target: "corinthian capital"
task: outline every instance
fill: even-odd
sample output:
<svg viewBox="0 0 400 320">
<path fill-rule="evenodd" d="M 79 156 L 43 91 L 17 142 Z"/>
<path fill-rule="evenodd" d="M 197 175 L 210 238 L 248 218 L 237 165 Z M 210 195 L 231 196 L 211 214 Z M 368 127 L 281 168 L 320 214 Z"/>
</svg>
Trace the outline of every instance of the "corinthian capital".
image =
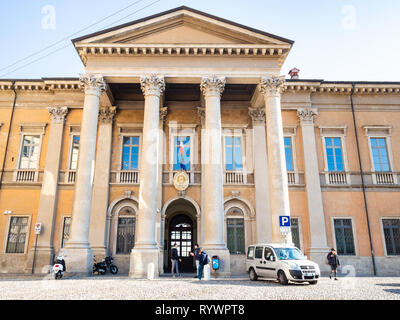
<svg viewBox="0 0 400 320">
<path fill-rule="evenodd" d="M 260 86 L 260 90 L 264 95 L 273 96 L 279 96 L 282 92 L 284 87 L 285 79 L 284 77 L 273 77 L 267 78 L 269 77 L 264 77 L 261 79 Z"/>
<path fill-rule="evenodd" d="M 165 121 L 168 114 L 168 107 L 164 107 L 160 108 L 159 114 L 160 116 L 160 121 L 164 121 L 163 122 Z"/>
<path fill-rule="evenodd" d="M 64 123 L 66 115 L 68 114 L 68 107 L 49 107 L 47 108 L 51 118 L 51 122 L 54 123 Z"/>
<path fill-rule="evenodd" d="M 99 119 L 101 123 L 112 123 L 113 120 L 116 113 L 116 107 L 110 107 L 106 106 L 108 107 L 101 107 L 99 110 Z"/>
<path fill-rule="evenodd" d="M 249 115 L 251 118 L 253 122 L 253 124 L 265 124 L 266 117 L 265 116 L 265 109 L 263 108 L 249 108 Z"/>
<path fill-rule="evenodd" d="M 218 77 L 214 75 L 213 76 L 207 77 L 203 77 L 201 83 L 200 88 L 202 92 L 205 96 L 212 95 L 220 97 L 222 94 L 224 90 L 226 82 L 226 78 L 224 77 Z"/>
<path fill-rule="evenodd" d="M 307 108 L 303 108 L 305 109 L 299 109 L 297 110 L 297 114 L 301 121 L 313 122 L 314 117 L 318 115 L 318 111 L 315 109 Z"/>
<path fill-rule="evenodd" d="M 145 96 L 151 95 L 155 95 L 159 96 L 164 92 L 165 88 L 165 84 L 164 77 L 155 74 L 151 74 L 147 76 L 142 76 L 140 80 L 141 82 L 141 87 L 142 91 Z"/>
<path fill-rule="evenodd" d="M 80 75 L 80 80 L 82 85 L 85 89 L 85 91 L 92 90 L 90 91 L 94 91 L 99 95 L 101 95 L 106 89 L 106 84 L 104 79 L 102 76 L 90 74 L 83 74 L 85 75 Z"/>
</svg>

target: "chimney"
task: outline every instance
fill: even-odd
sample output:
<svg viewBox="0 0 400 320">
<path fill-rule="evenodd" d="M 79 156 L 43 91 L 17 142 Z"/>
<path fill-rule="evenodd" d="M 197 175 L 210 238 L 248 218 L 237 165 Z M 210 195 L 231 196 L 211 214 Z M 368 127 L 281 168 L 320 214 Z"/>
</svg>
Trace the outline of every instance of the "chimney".
<svg viewBox="0 0 400 320">
<path fill-rule="evenodd" d="M 299 74 L 300 70 L 296 68 L 292 68 L 289 72 L 289 74 L 292 80 L 293 79 L 299 79 Z"/>
</svg>

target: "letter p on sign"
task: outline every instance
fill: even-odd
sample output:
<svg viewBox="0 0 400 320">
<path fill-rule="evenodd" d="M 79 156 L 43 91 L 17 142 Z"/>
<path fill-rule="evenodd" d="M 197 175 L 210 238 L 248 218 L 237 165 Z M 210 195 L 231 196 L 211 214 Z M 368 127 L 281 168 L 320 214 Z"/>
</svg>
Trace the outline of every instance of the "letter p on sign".
<svg viewBox="0 0 400 320">
<path fill-rule="evenodd" d="M 280 216 L 280 227 L 290 227 L 290 216 Z"/>
</svg>

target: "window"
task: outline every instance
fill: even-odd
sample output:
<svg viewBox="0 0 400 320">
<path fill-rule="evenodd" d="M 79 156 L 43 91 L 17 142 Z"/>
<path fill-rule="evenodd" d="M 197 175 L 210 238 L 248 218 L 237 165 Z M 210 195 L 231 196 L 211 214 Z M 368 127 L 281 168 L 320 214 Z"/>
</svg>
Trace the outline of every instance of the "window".
<svg viewBox="0 0 400 320">
<path fill-rule="evenodd" d="M 382 219 L 383 228 L 385 240 L 386 247 L 386 251 L 387 255 L 400 255 L 400 219 Z"/>
<path fill-rule="evenodd" d="M 79 152 L 80 136 L 73 135 L 72 138 L 71 152 L 69 168 L 71 170 L 75 170 L 77 169 L 78 157 Z"/>
<path fill-rule="evenodd" d="M 375 171 L 380 172 L 386 172 L 390 171 L 389 161 L 386 142 L 386 138 L 370 138 L 372 156 L 373 158 L 374 167 Z"/>
<path fill-rule="evenodd" d="M 334 219 L 335 238 L 336 238 L 337 253 L 340 255 L 355 255 L 355 248 L 353 235 L 352 220 L 350 219 Z"/>
<path fill-rule="evenodd" d="M 268 247 L 265 247 L 264 254 L 264 259 L 266 260 L 270 260 L 270 257 L 273 256 L 274 256 L 272 249 Z"/>
<path fill-rule="evenodd" d="M 234 219 L 228 218 L 227 221 L 227 245 L 229 250 L 231 254 L 244 254 L 245 252 L 244 225 L 244 220 L 239 218 L 240 219 Z"/>
<path fill-rule="evenodd" d="M 7 244 L 6 253 L 25 253 L 25 244 L 27 236 L 29 217 L 11 217 Z"/>
<path fill-rule="evenodd" d="M 254 259 L 254 255 L 255 249 L 254 247 L 249 247 L 248 250 L 247 258 L 250 259 Z"/>
<path fill-rule="evenodd" d="M 291 218 L 291 227 L 292 241 L 297 248 L 301 249 L 300 244 L 300 238 L 299 223 L 299 219 L 297 218 Z"/>
<path fill-rule="evenodd" d="M 117 243 L 117 248 L 116 253 L 119 254 L 129 254 L 134 246 L 135 230 L 135 218 L 123 217 L 119 217 L 118 220 Z"/>
<path fill-rule="evenodd" d="M 262 258 L 263 248 L 264 247 L 256 247 L 255 253 L 255 257 L 256 259 L 260 259 Z"/>
<path fill-rule="evenodd" d="M 174 140 L 174 164 L 173 169 L 176 170 L 183 170 L 190 171 L 190 136 L 176 136 Z"/>
<path fill-rule="evenodd" d="M 341 138 L 339 137 L 325 137 L 326 156 L 327 158 L 328 171 L 344 171 L 344 165 Z"/>
<path fill-rule="evenodd" d="M 124 136 L 123 139 L 123 145 L 122 160 L 121 169 L 124 170 L 138 170 L 139 168 L 139 144 L 140 140 L 139 136 Z"/>
<path fill-rule="evenodd" d="M 242 148 L 241 137 L 235 136 L 225 136 L 225 167 L 226 171 L 239 171 L 243 170 Z"/>
<path fill-rule="evenodd" d="M 21 153 L 19 169 L 36 169 L 38 166 L 39 158 L 40 150 L 39 152 L 40 146 L 40 142 L 41 140 L 40 135 L 24 135 L 23 138 Z"/>
<path fill-rule="evenodd" d="M 70 231 L 71 221 L 71 217 L 64 217 L 63 226 L 62 240 L 61 247 L 62 248 L 64 247 L 66 243 L 69 239 Z"/>
<path fill-rule="evenodd" d="M 293 158 L 292 142 L 292 138 L 290 137 L 284 137 L 284 142 L 286 161 L 286 165 L 287 171 L 294 171 Z"/>
</svg>

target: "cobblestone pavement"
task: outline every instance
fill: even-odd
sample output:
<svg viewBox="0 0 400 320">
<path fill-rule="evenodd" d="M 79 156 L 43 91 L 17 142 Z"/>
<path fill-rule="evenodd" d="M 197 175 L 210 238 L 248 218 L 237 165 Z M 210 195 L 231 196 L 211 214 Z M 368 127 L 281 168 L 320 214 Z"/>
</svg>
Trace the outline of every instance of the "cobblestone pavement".
<svg viewBox="0 0 400 320">
<path fill-rule="evenodd" d="M 177 278 L 163 277 L 152 281 L 131 279 L 126 276 L 95 276 L 88 278 L 65 278 L 61 280 L 53 280 L 50 275 L 42 277 L 38 276 L 4 276 L 0 277 L 0 300 L 24 300 L 45 299 L 52 300 L 59 299 L 130 300 L 157 299 L 169 300 L 173 299 L 184 300 L 190 299 L 197 300 L 260 300 L 280 299 L 297 300 L 319 299 L 326 300 L 358 300 L 362 299 L 375 300 L 400 300 L 400 277 L 340 278 L 338 282 L 327 278 L 321 278 L 317 285 L 299 284 L 291 284 L 287 286 L 282 286 L 275 282 L 261 280 L 254 282 L 249 281 L 246 277 L 226 279 L 213 279 L 209 281 L 199 281 L 191 277 Z"/>
</svg>

